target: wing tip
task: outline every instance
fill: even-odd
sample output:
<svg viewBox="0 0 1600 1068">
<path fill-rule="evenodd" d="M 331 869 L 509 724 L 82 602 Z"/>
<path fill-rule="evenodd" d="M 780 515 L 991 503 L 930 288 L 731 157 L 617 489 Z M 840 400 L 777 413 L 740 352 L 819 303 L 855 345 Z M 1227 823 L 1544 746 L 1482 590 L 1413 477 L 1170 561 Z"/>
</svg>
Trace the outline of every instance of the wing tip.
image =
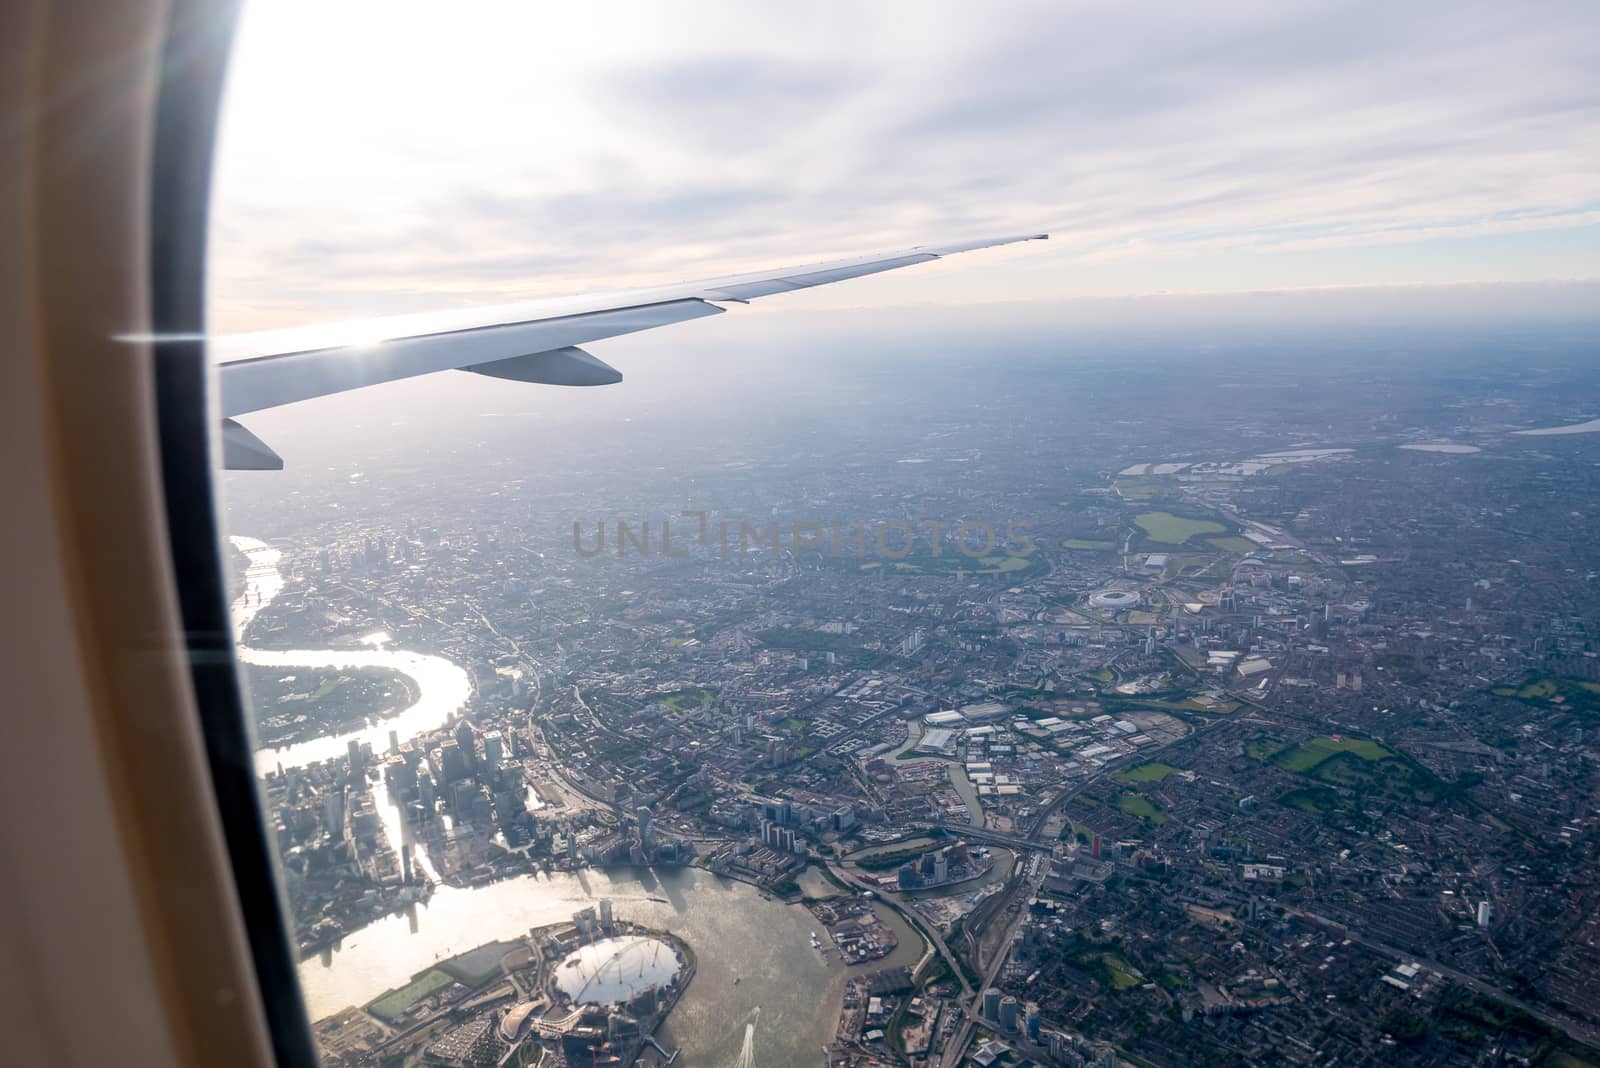
<svg viewBox="0 0 1600 1068">
<path fill-rule="evenodd" d="M 1023 242 L 1037 240 L 1048 240 L 1051 235 L 1047 232 L 1033 232 L 1000 237 L 987 238 L 940 246 L 918 246 L 911 251 L 924 251 L 940 257 L 998 247 Z"/>
</svg>

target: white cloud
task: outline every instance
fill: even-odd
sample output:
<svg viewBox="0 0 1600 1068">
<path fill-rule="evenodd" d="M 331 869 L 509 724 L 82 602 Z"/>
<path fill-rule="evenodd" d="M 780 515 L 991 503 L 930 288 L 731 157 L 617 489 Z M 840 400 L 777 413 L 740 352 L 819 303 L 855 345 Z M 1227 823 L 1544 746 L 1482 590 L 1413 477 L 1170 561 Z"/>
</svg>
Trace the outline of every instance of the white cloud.
<svg viewBox="0 0 1600 1068">
<path fill-rule="evenodd" d="M 1117 285 L 1129 292 L 1172 285 L 1176 260 L 1190 264 L 1195 289 L 1234 273 L 1253 287 L 1291 253 L 1296 284 L 1357 282 L 1347 250 L 1367 250 L 1374 282 L 1542 279 L 1597 260 L 1600 189 L 1600 6 L 1577 4 L 1412 3 L 1377 6 L 1225 3 L 1168 8 L 1109 4 L 511 5 L 325 5 L 273 1 L 248 8 L 231 81 L 217 181 L 213 293 L 223 327 L 650 282 L 992 232 L 1050 228 L 1053 245 L 976 257 L 803 298 L 817 303 L 950 297 L 1067 296 L 1101 290 L 1091 272 L 1115 260 Z M 1394 245 L 1578 230 L 1582 248 L 1557 256 L 1524 238 L 1511 258 L 1488 246 L 1452 259 L 1395 256 Z"/>
</svg>

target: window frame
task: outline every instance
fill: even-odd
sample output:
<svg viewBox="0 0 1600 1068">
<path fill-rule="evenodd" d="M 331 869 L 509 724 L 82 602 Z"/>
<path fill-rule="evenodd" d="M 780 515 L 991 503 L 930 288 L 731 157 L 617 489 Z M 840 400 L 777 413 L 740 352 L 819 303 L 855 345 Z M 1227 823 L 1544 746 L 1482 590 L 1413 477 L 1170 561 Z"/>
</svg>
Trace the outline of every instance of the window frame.
<svg viewBox="0 0 1600 1068">
<path fill-rule="evenodd" d="M 255 771 L 253 741 L 236 658 L 224 573 L 216 473 L 220 468 L 216 434 L 219 423 L 205 340 L 206 257 L 213 157 L 228 62 L 238 20 L 238 0 L 174 0 L 162 33 L 149 194 L 149 305 L 154 342 L 153 387 L 158 423 L 163 505 L 189 675 L 216 804 L 274 1056 L 281 1065 L 316 1065 L 318 1060 L 301 988 L 280 876 Z"/>
</svg>

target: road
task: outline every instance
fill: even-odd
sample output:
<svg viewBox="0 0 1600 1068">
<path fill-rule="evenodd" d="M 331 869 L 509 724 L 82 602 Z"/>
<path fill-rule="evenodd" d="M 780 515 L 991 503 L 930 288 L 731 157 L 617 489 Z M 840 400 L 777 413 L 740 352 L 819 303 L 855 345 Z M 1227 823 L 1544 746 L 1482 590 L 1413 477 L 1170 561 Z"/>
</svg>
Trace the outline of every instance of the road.
<svg viewBox="0 0 1600 1068">
<path fill-rule="evenodd" d="M 1026 908 L 1018 907 L 998 943 L 998 951 L 982 974 L 978 992 L 967 998 L 962 1004 L 963 1021 L 960 1030 L 941 1050 L 940 1068 L 955 1068 L 960 1062 L 976 1028 L 981 1022 L 981 991 L 994 985 L 1009 958 L 1010 948 L 1027 913 Z M 1036 893 L 1043 880 L 1048 865 L 1040 865 L 1038 873 L 1032 873 L 1027 866 L 1028 858 L 1023 857 L 1018 860 L 1022 867 L 1013 896 L 1025 901 Z"/>
<path fill-rule="evenodd" d="M 1414 962 L 1466 988 L 1519 1010 L 1551 1027 L 1589 1045 L 1600 1045 L 1600 1029 L 1554 1010 L 1530 1004 L 1481 979 L 1398 947 L 1368 937 L 1338 921 L 1295 907 L 1285 907 L 1285 911 L 1329 928 L 1378 953 L 1403 962 Z"/>
<path fill-rule="evenodd" d="M 978 993 L 970 995 L 962 1006 L 964 1021 L 960 1030 L 943 1048 L 939 1062 L 942 1068 L 952 1068 L 959 1063 L 980 1019 L 978 1000 L 982 991 L 997 979 L 1009 954 L 1009 946 L 1026 911 L 1018 908 L 999 944 L 1000 950 L 984 972 Z M 1124 769 L 1125 762 L 1106 767 L 1063 792 L 1043 807 L 1024 836 L 1010 835 L 974 828 L 950 828 L 953 833 L 989 839 L 1020 849 L 1048 850 L 1055 844 L 1038 837 L 1052 815 L 1069 800 L 1108 775 Z M 1137 762 L 1146 762 L 1181 742 L 1191 739 L 1208 729 L 1229 721 L 1228 716 L 1216 716 L 1208 723 L 1172 740 L 1141 752 L 1136 758 Z M 1020 878 L 1006 900 L 996 907 L 1001 910 L 1008 908 L 1021 892 L 1022 901 L 1036 893 L 1044 878 L 1042 872 L 1032 879 Z M 1019 854 L 1019 864 L 1026 863 L 1026 852 Z"/>
<path fill-rule="evenodd" d="M 870 892 L 901 914 L 913 928 L 932 943 L 962 987 L 963 996 L 970 996 L 973 992 L 964 972 L 946 942 L 934 926 L 923 921 L 900 895 L 866 883 L 830 860 L 827 864 L 828 871 L 836 878 L 860 891 Z"/>
<path fill-rule="evenodd" d="M 930 821 L 922 822 L 911 823 L 913 829 L 938 829 L 947 831 L 953 836 L 971 838 L 1025 850 L 1050 850 L 1054 843 L 1044 841 L 1032 836 L 1024 836 L 988 830 L 981 827 Z"/>
<path fill-rule="evenodd" d="M 532 671 L 532 689 L 529 709 L 537 709 L 542 698 L 542 688 L 541 677 L 543 665 L 523 650 L 519 642 L 498 630 L 472 598 L 466 598 L 465 602 L 484 625 L 495 637 L 506 644 L 514 654 L 528 664 Z"/>
<path fill-rule="evenodd" d="M 620 816 L 618 808 L 604 797 L 587 788 L 574 779 L 563 764 L 558 753 L 542 729 L 530 716 L 529 728 L 535 741 L 547 754 L 543 764 L 549 768 L 555 783 L 564 793 L 568 809 L 575 810 L 583 808 L 584 804 L 573 804 L 573 798 L 580 798 L 600 809 Z"/>
</svg>

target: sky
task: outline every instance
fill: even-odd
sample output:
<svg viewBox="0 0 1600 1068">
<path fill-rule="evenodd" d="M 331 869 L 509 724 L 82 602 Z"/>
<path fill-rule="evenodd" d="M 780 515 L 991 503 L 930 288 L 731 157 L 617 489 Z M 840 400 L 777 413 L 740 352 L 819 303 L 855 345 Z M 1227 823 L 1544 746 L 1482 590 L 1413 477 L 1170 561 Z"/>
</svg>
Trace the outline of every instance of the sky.
<svg viewBox="0 0 1600 1068">
<path fill-rule="evenodd" d="M 984 3 L 362 4 L 247 2 L 230 71 L 213 193 L 212 328 L 228 331 L 661 283 L 989 235 L 1048 230 L 1053 238 L 766 301 L 785 313 L 1025 301 L 1068 305 L 1160 296 L 1335 288 L 1358 315 L 1363 292 L 1388 303 L 1467 282 L 1447 304 L 1592 301 L 1600 260 L 1600 3 L 1576 2 L 1073 4 Z"/>
</svg>

